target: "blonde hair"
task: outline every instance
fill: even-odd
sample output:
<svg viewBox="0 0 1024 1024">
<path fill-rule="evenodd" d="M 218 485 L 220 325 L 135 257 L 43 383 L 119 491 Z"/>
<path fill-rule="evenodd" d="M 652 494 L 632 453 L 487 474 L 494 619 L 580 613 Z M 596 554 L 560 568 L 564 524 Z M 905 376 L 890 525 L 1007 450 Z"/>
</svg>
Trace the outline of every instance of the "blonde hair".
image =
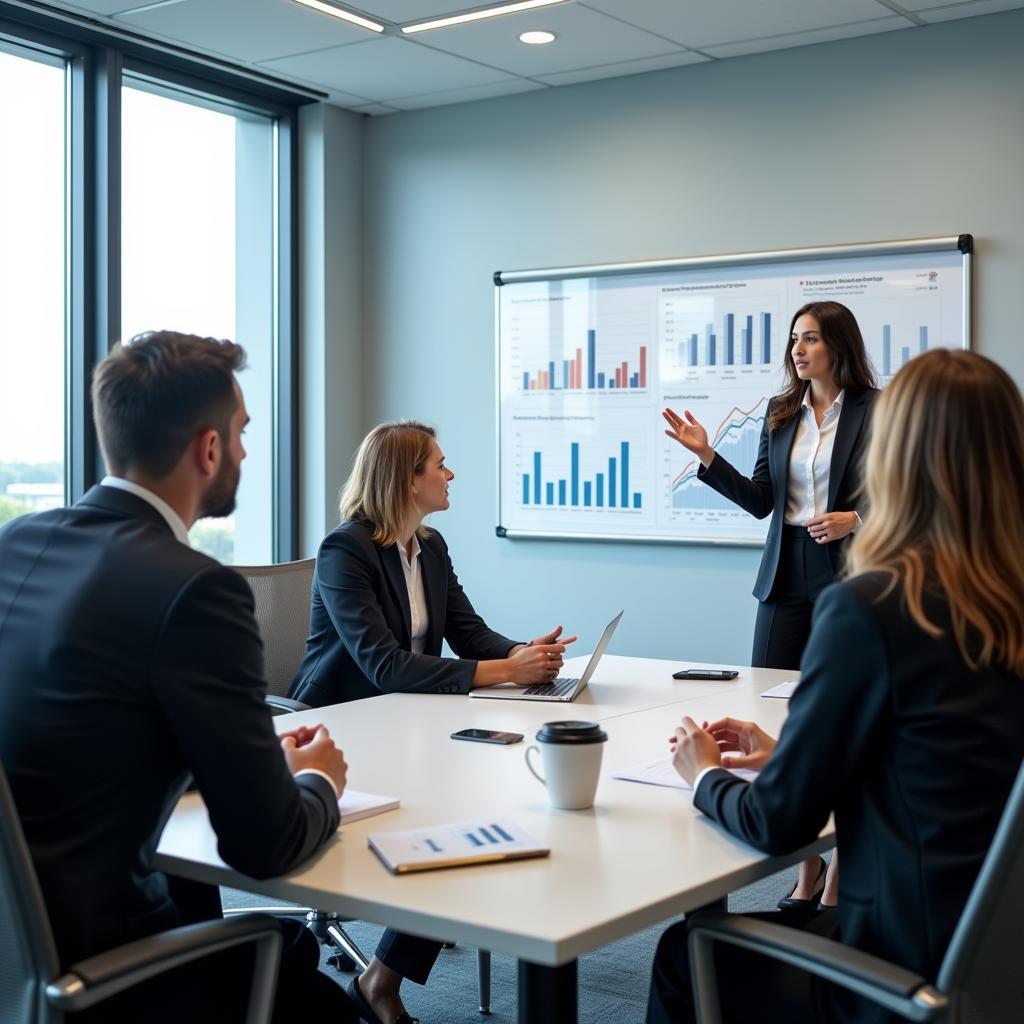
<svg viewBox="0 0 1024 1024">
<path fill-rule="evenodd" d="M 873 418 L 875 426 L 866 459 L 865 481 L 870 515 L 851 545 L 847 562 L 849 572 L 886 571 L 891 577 L 890 589 L 900 583 L 911 618 L 926 632 L 937 637 L 943 630 L 925 616 L 923 597 L 925 587 L 939 585 L 948 601 L 954 637 L 965 662 L 974 669 L 996 663 L 1024 677 L 1024 401 L 1009 375 L 992 361 L 968 351 L 939 349 L 922 354 L 905 365 L 878 399 Z"/>
<path fill-rule="evenodd" d="M 373 540 L 382 547 L 389 547 L 400 539 L 402 529 L 414 504 L 412 492 L 413 477 L 423 471 L 431 452 L 436 433 L 433 428 L 412 420 L 381 423 L 364 438 L 355 456 L 352 470 L 342 489 L 339 508 L 341 520 L 368 519 L 374 526 Z M 428 533 L 421 525 L 417 532 L 422 539 Z"/>
</svg>

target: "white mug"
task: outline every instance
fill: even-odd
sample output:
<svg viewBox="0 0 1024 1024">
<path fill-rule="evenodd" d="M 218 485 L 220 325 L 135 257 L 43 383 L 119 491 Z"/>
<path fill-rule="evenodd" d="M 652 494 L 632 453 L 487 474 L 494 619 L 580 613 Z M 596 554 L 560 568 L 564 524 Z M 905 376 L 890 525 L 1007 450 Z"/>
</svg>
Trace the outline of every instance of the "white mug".
<svg viewBox="0 0 1024 1024">
<path fill-rule="evenodd" d="M 550 805 L 555 808 L 572 810 L 590 808 L 593 804 L 600 773 L 604 742 L 608 738 L 597 723 L 572 721 L 546 723 L 536 735 L 538 746 L 528 747 L 525 753 L 527 766 L 533 775 L 546 787 Z M 535 768 L 530 755 L 539 751 L 545 768 L 543 777 Z"/>
</svg>

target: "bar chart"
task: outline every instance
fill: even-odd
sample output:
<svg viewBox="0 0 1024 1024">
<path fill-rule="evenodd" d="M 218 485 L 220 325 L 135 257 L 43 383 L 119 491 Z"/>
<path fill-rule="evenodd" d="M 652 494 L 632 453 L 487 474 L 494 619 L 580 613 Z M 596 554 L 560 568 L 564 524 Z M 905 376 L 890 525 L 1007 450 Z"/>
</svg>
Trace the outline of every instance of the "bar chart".
<svg viewBox="0 0 1024 1024">
<path fill-rule="evenodd" d="M 782 350 L 774 341 L 774 334 L 778 329 L 778 318 L 773 309 L 720 310 L 715 306 L 695 306 L 691 301 L 678 298 L 668 298 L 663 301 L 661 313 L 662 351 L 674 370 L 692 370 L 697 368 L 755 366 L 771 365 L 774 358 L 781 356 Z"/>
<path fill-rule="evenodd" d="M 596 329 L 588 329 L 585 350 L 583 346 L 576 347 L 572 357 L 548 361 L 545 365 L 522 373 L 522 387 L 524 391 L 601 391 L 615 389 L 646 389 L 648 385 L 648 345 L 637 344 L 629 357 L 615 362 L 599 356 L 599 344 Z"/>
<path fill-rule="evenodd" d="M 626 439 L 616 443 L 570 440 L 566 446 L 546 453 L 540 445 L 530 451 L 523 449 L 525 466 L 520 475 L 520 498 L 523 507 L 605 511 L 610 510 L 639 511 L 644 508 L 643 488 L 638 486 L 633 464 L 634 445 Z"/>
<path fill-rule="evenodd" d="M 900 344 L 896 350 L 897 359 L 894 363 L 893 325 L 887 323 L 882 325 L 882 336 L 881 340 L 882 364 L 881 371 L 883 377 L 889 377 L 914 356 L 926 352 L 928 348 L 929 329 L 927 325 L 918 326 L 913 346 L 906 344 Z"/>
</svg>

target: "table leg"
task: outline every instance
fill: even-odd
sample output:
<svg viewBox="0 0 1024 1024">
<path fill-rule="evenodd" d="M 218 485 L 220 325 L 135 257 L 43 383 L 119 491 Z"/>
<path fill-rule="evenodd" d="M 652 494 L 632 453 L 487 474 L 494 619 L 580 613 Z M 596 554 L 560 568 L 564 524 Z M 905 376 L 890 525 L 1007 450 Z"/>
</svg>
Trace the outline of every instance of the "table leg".
<svg viewBox="0 0 1024 1024">
<path fill-rule="evenodd" d="M 577 1024 L 577 960 L 557 967 L 544 966 L 520 960 L 518 966 L 518 1024 Z"/>
</svg>

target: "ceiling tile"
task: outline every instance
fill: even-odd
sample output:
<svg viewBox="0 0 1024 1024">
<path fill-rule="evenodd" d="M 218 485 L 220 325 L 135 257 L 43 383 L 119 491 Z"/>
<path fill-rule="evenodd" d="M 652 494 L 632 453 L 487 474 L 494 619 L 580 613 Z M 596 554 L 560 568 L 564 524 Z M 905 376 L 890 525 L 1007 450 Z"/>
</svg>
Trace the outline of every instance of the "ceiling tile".
<svg viewBox="0 0 1024 1024">
<path fill-rule="evenodd" d="M 362 13 L 396 24 L 422 21 L 461 12 L 485 5 L 492 0 L 351 0 L 352 8 Z M 343 3 L 347 0 L 338 0 Z"/>
<path fill-rule="evenodd" d="M 915 9 L 921 18 L 928 22 L 938 22 L 1001 12 L 1024 7 L 1024 0 L 973 0 L 973 2 L 949 4 L 948 1 L 941 6 L 933 6 L 928 9 L 919 8 Z"/>
<path fill-rule="evenodd" d="M 913 27 L 910 21 L 900 16 L 893 16 L 836 28 L 775 36 L 701 48 L 707 53 L 718 58 L 725 58 L 813 44 Z"/>
<path fill-rule="evenodd" d="M 376 38 L 367 42 L 261 63 L 268 69 L 295 75 L 331 88 L 357 94 L 371 100 L 384 100 L 394 96 L 409 96 L 426 92 L 463 88 L 509 80 L 510 75 L 397 38 Z"/>
<path fill-rule="evenodd" d="M 145 5 L 147 0 L 74 0 L 74 2 L 61 2 L 56 5 L 65 9 L 71 9 L 104 16 L 109 16 L 137 8 Z M 176 0 L 176 2 L 184 2 L 184 0 Z"/>
<path fill-rule="evenodd" d="M 637 74 L 690 64 L 706 62 L 707 58 L 689 51 L 680 52 L 659 57 L 613 63 L 537 77 L 541 81 L 551 85 L 564 85 Z"/>
<path fill-rule="evenodd" d="M 365 105 L 347 108 L 356 113 L 366 114 L 372 116 L 381 116 L 398 112 L 396 108 L 381 104 L 369 104 Z"/>
<path fill-rule="evenodd" d="M 253 62 L 366 40 L 375 37 L 373 33 L 286 0 L 185 0 L 181 3 L 136 12 L 115 19 L 137 29 L 231 56 L 238 60 Z"/>
<path fill-rule="evenodd" d="M 543 89 L 547 87 L 520 79 L 514 79 L 507 82 L 483 86 L 425 94 L 388 100 L 388 105 L 405 110 L 421 109 L 431 107 L 487 99 Z"/>
<path fill-rule="evenodd" d="M 580 0 L 587 6 L 613 15 L 648 31 L 657 33 L 685 46 L 703 49 L 713 45 L 824 28 L 860 21 L 869 21 L 889 11 L 875 0 L 741 0 L 628 0 Z"/>
<path fill-rule="evenodd" d="M 519 75 L 537 76 L 622 60 L 662 55 L 680 49 L 672 43 L 577 4 L 525 12 L 426 32 L 414 37 L 426 45 L 485 63 Z M 556 35 L 556 41 L 546 45 L 529 45 L 519 42 L 518 36 L 525 30 L 548 30 Z"/>
</svg>

